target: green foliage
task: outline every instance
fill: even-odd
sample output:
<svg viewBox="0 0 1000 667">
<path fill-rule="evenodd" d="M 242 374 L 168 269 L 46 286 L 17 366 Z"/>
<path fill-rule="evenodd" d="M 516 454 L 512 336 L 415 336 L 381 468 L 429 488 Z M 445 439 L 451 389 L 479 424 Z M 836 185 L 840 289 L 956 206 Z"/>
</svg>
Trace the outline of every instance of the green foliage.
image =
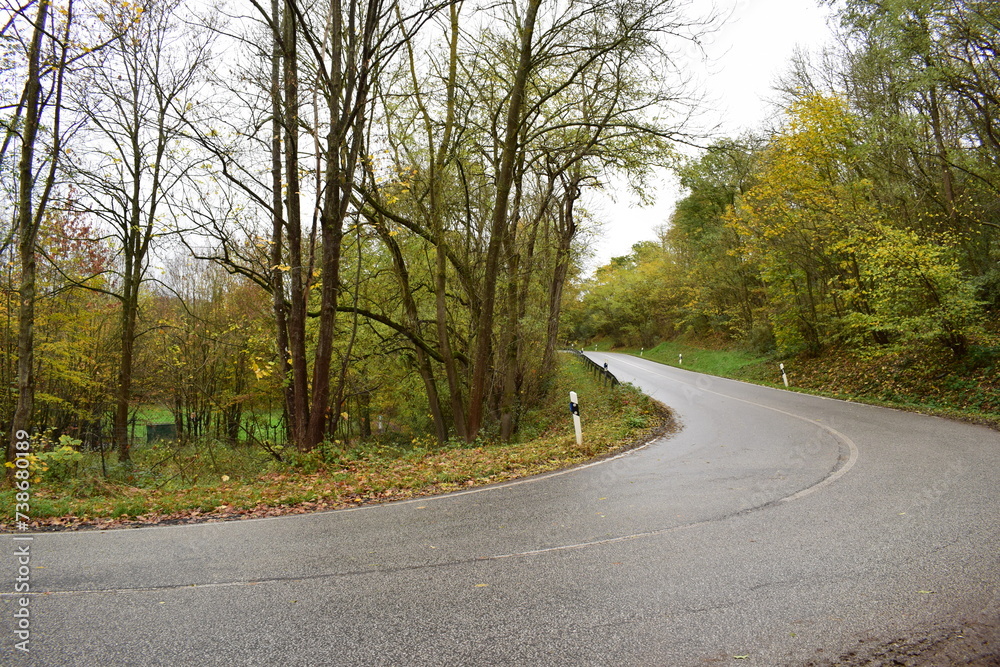
<svg viewBox="0 0 1000 667">
<path fill-rule="evenodd" d="M 613 260 L 582 286 L 583 298 L 567 307 L 573 315 L 569 337 L 587 343 L 589 337 L 602 337 L 616 345 L 649 346 L 652 341 L 687 335 L 703 339 L 719 337 L 760 353 L 819 355 L 838 345 L 855 349 L 935 343 L 962 357 L 985 318 L 982 279 L 970 268 L 982 236 L 940 225 L 941 216 L 930 211 L 912 220 L 899 215 L 898 202 L 891 204 L 883 189 L 890 183 L 869 178 L 873 160 L 882 159 L 876 133 L 844 97 L 814 93 L 803 95 L 790 106 L 785 127 L 762 146 L 743 145 L 753 156 L 740 153 L 735 142 L 723 142 L 681 170 L 682 183 L 689 188 L 660 244 L 638 244 L 631 255 Z"/>
<path fill-rule="evenodd" d="M 633 252 L 626 256 L 614 258 L 610 264 L 599 269 L 594 277 L 583 285 L 585 300 L 566 304 L 566 321 L 570 328 L 563 337 L 573 340 L 585 340 L 595 337 L 607 338 L 613 346 L 651 344 L 664 335 L 663 329 L 670 326 L 671 316 L 680 304 L 680 296 L 669 289 L 676 281 L 672 278 L 679 269 L 658 244 L 647 242 L 633 245 Z"/>
<path fill-rule="evenodd" d="M 721 140 L 677 171 L 686 195 L 678 204 L 659 256 L 633 257 L 631 272 L 654 274 L 658 285 L 630 287 L 613 263 L 599 270 L 568 322 L 582 343 L 597 335 L 619 344 L 640 342 L 635 332 L 655 331 L 655 339 L 685 336 L 726 340 L 763 353 L 820 355 L 837 348 L 874 353 L 930 344 L 962 357 L 982 327 L 1000 316 L 1000 212 L 995 203 L 1000 184 L 1000 84 L 995 60 L 1000 47 L 1000 3 L 986 1 L 910 0 L 848 0 L 832 3 L 841 27 L 842 49 L 827 54 L 818 66 L 800 57 L 781 86 L 786 122 L 763 139 Z M 602 271 L 614 276 L 616 290 L 628 290 L 648 303 L 650 292 L 665 292 L 675 297 L 646 311 L 599 284 Z M 663 264 L 677 268 L 669 272 L 652 269 Z"/>
<path fill-rule="evenodd" d="M 60 447 L 38 454 L 38 459 L 42 462 L 44 471 L 43 480 L 51 482 L 64 482 L 73 478 L 78 472 L 84 456 L 78 449 L 81 444 L 80 440 L 74 439 L 66 435 L 59 437 Z"/>
<path fill-rule="evenodd" d="M 981 303 L 975 300 L 975 285 L 961 273 L 954 245 L 941 237 L 937 243 L 924 242 L 912 231 L 881 227 L 878 241 L 859 248 L 860 260 L 871 280 L 871 312 L 856 314 L 867 330 L 889 332 L 903 345 L 932 341 L 943 343 L 960 357 L 966 352 L 970 335 L 978 332 L 982 319 Z"/>
<path fill-rule="evenodd" d="M 60 436 L 57 444 L 50 439 L 50 430 L 31 436 L 32 450 L 27 454 L 28 465 L 27 469 L 33 484 L 39 484 L 43 482 L 60 483 L 72 480 L 79 472 L 84 456 L 78 449 L 82 442 L 67 435 Z M 6 462 L 5 466 L 9 468 L 15 468 L 15 462 Z"/>
</svg>

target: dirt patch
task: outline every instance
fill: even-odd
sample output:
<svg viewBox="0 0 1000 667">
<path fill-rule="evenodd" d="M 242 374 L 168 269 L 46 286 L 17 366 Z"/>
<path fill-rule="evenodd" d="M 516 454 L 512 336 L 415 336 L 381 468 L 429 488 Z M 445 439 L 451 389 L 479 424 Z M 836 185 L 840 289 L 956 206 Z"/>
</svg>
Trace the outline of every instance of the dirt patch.
<svg viewBox="0 0 1000 667">
<path fill-rule="evenodd" d="M 888 641 L 877 638 L 860 639 L 856 649 L 845 653 L 832 660 L 824 659 L 807 662 L 801 667 L 1000 667 L 1000 617 L 986 620 L 964 621 L 954 626 L 940 626 L 911 632 Z"/>
</svg>

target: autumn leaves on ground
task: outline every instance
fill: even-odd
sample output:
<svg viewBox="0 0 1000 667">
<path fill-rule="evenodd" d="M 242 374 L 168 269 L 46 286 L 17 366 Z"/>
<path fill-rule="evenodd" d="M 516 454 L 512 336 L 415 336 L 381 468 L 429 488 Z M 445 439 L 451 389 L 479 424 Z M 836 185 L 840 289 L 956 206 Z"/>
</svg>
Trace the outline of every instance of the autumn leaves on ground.
<svg viewBox="0 0 1000 667">
<path fill-rule="evenodd" d="M 389 439 L 359 445 L 327 444 L 307 454 L 278 449 L 270 455 L 260 448 L 232 447 L 210 442 L 162 443 L 136 449 L 131 469 L 102 460 L 98 453 L 55 448 L 32 466 L 37 478 L 32 499 L 31 528 L 38 530 L 69 528 L 104 528 L 239 519 L 311 512 L 448 492 L 572 466 L 639 444 L 671 428 L 670 412 L 629 385 L 610 388 L 589 373 L 582 363 L 565 355 L 559 374 L 546 405 L 526 417 L 522 440 L 508 444 L 483 439 L 471 445 L 452 442 L 439 446 L 433 438 Z M 585 437 L 582 447 L 576 444 L 566 398 L 571 388 L 579 393 Z M 13 490 L 4 490 L 5 507 L 14 507 Z M 11 530 L 12 516 L 3 514 L 3 530 Z"/>
<path fill-rule="evenodd" d="M 495 483 L 579 464 L 641 443 L 674 427 L 669 410 L 629 386 L 610 388 L 589 373 L 584 363 L 562 354 L 559 376 L 545 406 L 525 417 L 520 440 L 508 444 L 484 438 L 470 445 L 453 441 L 440 445 L 431 437 L 386 436 L 367 443 L 328 443 L 306 454 L 280 448 L 234 447 L 210 440 L 163 442 L 136 449 L 131 467 L 114 463 L 113 456 L 54 444 L 33 460 L 34 488 L 31 528 L 42 530 L 121 527 L 240 519 L 312 512 L 448 492 Z M 1000 378 L 993 336 L 985 332 L 976 338 L 970 354 L 960 360 L 939 349 L 890 350 L 862 355 L 841 350 L 817 358 L 761 356 L 713 345 L 710 341 L 661 343 L 649 349 L 618 348 L 623 352 L 701 372 L 781 387 L 779 363 L 784 363 L 792 390 L 800 390 L 962 419 L 1000 428 Z M 585 434 L 583 447 L 576 446 L 565 398 L 571 389 L 580 394 Z M 13 490 L 4 490 L 7 507 L 13 507 Z M 4 514 L 1 528 L 11 530 L 12 517 Z"/>
</svg>

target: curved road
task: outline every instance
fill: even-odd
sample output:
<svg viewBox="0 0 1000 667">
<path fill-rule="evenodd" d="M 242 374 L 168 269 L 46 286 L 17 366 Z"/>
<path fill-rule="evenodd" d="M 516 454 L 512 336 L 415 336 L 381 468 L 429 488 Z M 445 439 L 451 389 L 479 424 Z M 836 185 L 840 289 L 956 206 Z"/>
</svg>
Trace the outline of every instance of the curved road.
<svg viewBox="0 0 1000 667">
<path fill-rule="evenodd" d="M 53 665 L 700 665 L 705 664 L 802 665 L 919 628 L 971 618 L 996 618 L 1000 609 L 1000 434 L 986 428 L 708 377 L 619 354 L 589 355 L 673 408 L 683 424 L 682 432 L 610 460 L 554 474 L 463 493 L 338 512 L 226 523 L 100 532 L 38 534 L 31 543 L 31 654 L 13 649 L 15 541 L 4 535 L 3 663 Z M 585 428 L 587 396 L 580 397 Z"/>
</svg>

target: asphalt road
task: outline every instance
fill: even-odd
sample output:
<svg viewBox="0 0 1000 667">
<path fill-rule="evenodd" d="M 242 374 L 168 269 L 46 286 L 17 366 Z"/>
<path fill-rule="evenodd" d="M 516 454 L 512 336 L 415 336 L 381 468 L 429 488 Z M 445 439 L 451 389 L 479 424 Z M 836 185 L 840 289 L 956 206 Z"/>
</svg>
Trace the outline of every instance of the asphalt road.
<svg viewBox="0 0 1000 667">
<path fill-rule="evenodd" d="M 24 545 L 5 534 L 0 551 L 3 576 L 2 663 L 13 665 L 800 665 L 905 631 L 1000 613 L 1000 434 L 986 428 L 708 377 L 617 354 L 591 354 L 624 380 L 633 382 L 675 410 L 684 426 L 679 433 L 612 460 L 496 487 L 354 510 L 237 522 L 113 531 L 39 534 L 30 542 L 30 654 L 14 649 L 16 548 Z M 586 435 L 587 395 L 579 397 Z"/>
</svg>

